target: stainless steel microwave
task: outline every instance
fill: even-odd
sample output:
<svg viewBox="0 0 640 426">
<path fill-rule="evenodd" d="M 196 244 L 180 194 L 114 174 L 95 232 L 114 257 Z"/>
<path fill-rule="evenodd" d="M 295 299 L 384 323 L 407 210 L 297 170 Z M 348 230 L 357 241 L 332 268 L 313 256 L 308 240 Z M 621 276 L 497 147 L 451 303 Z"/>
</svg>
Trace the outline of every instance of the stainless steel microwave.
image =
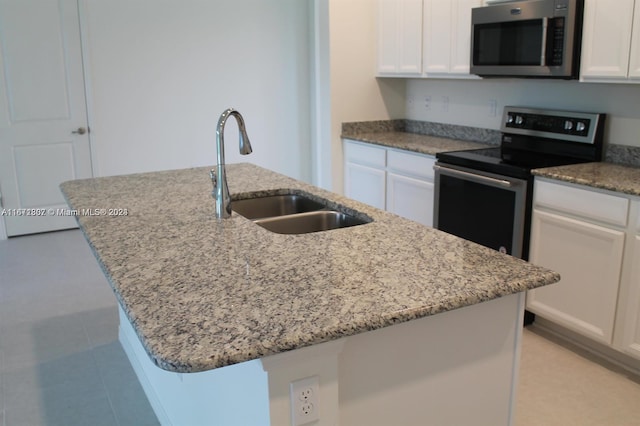
<svg viewBox="0 0 640 426">
<path fill-rule="evenodd" d="M 494 1 L 491 5 L 472 9 L 471 48 L 471 73 L 486 77 L 517 77 L 574 79 L 579 77 L 580 54 L 584 0 L 523 0 L 519 1 Z"/>
</svg>

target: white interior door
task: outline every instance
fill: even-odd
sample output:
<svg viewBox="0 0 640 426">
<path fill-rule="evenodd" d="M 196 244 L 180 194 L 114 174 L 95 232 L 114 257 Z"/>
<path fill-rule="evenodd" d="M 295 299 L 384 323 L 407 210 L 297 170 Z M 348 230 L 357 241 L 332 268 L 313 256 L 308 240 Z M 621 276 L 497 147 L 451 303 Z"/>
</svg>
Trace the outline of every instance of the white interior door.
<svg viewBox="0 0 640 426">
<path fill-rule="evenodd" d="M 0 187 L 3 219 L 9 236 L 71 228 L 76 226 L 74 218 L 62 215 L 60 210 L 67 207 L 59 188 L 60 183 L 67 180 L 91 177 L 92 173 L 86 106 L 77 0 L 0 0 Z"/>
</svg>

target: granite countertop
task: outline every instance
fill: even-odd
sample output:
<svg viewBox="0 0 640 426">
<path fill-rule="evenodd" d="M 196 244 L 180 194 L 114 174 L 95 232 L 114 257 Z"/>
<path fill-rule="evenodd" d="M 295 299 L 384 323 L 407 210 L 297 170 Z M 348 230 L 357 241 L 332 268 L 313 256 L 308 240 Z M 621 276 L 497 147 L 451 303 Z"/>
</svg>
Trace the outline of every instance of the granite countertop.
<svg viewBox="0 0 640 426">
<path fill-rule="evenodd" d="M 486 148 L 487 144 L 429 135 L 395 131 L 389 131 L 385 132 L 364 132 L 342 133 L 343 138 L 370 143 L 387 147 L 400 149 L 430 155 L 434 155 L 440 152 Z"/>
<path fill-rule="evenodd" d="M 486 148 L 489 145 L 497 146 L 500 142 L 501 133 L 494 130 L 447 124 L 400 119 L 402 120 L 390 120 L 343 123 L 341 137 L 348 139 L 435 156 L 439 152 Z"/>
<path fill-rule="evenodd" d="M 163 369 L 176 372 L 195 372 L 217 368 L 327 341 L 463 307 L 559 281 L 559 274 L 498 252 L 250 164 L 227 165 L 230 192 L 234 198 L 245 198 L 253 191 L 264 193 L 303 191 L 368 215 L 374 222 L 345 229 L 298 235 L 275 234 L 234 213 L 230 219 L 215 220 L 208 167 L 71 181 L 60 185 L 71 209 L 91 209 L 99 214 L 77 216 L 78 222 L 123 309 L 152 360 Z"/>
<path fill-rule="evenodd" d="M 587 186 L 614 191 L 626 194 L 640 196 L 640 167 L 635 167 L 604 162 L 596 162 L 592 163 L 586 163 L 532 170 L 533 175 Z"/>
</svg>

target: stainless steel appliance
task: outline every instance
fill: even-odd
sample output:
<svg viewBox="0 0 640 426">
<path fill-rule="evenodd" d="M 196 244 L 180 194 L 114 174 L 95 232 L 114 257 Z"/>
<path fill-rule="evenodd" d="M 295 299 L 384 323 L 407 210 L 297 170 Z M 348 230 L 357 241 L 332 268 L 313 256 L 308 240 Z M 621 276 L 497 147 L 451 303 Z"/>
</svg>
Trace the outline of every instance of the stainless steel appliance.
<svg viewBox="0 0 640 426">
<path fill-rule="evenodd" d="M 601 161 L 603 153 L 604 114 L 541 110 L 517 107 L 504 107 L 501 145 L 497 147 L 440 153 L 436 154 L 434 226 L 441 230 L 526 260 L 528 256 L 532 198 L 534 181 L 531 169 L 585 162 Z"/>
<path fill-rule="evenodd" d="M 483 7 L 472 9 L 471 48 L 471 73 L 487 77 L 521 77 L 573 79 L 579 76 L 580 51 L 582 30 L 583 0 L 523 0 L 521 1 L 502 2 Z"/>
</svg>

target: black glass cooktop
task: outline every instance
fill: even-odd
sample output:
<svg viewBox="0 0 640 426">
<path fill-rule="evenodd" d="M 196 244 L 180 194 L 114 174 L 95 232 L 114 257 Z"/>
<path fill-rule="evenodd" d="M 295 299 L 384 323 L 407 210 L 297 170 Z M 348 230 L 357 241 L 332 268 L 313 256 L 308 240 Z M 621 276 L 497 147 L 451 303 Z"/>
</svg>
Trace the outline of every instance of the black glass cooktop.
<svg viewBox="0 0 640 426">
<path fill-rule="evenodd" d="M 572 164 L 588 161 L 564 156 L 550 155 L 552 154 L 510 149 L 499 147 L 446 152 L 435 154 L 438 161 L 442 163 L 450 164 L 507 176 L 526 179 L 530 177 L 532 169 Z"/>
</svg>

